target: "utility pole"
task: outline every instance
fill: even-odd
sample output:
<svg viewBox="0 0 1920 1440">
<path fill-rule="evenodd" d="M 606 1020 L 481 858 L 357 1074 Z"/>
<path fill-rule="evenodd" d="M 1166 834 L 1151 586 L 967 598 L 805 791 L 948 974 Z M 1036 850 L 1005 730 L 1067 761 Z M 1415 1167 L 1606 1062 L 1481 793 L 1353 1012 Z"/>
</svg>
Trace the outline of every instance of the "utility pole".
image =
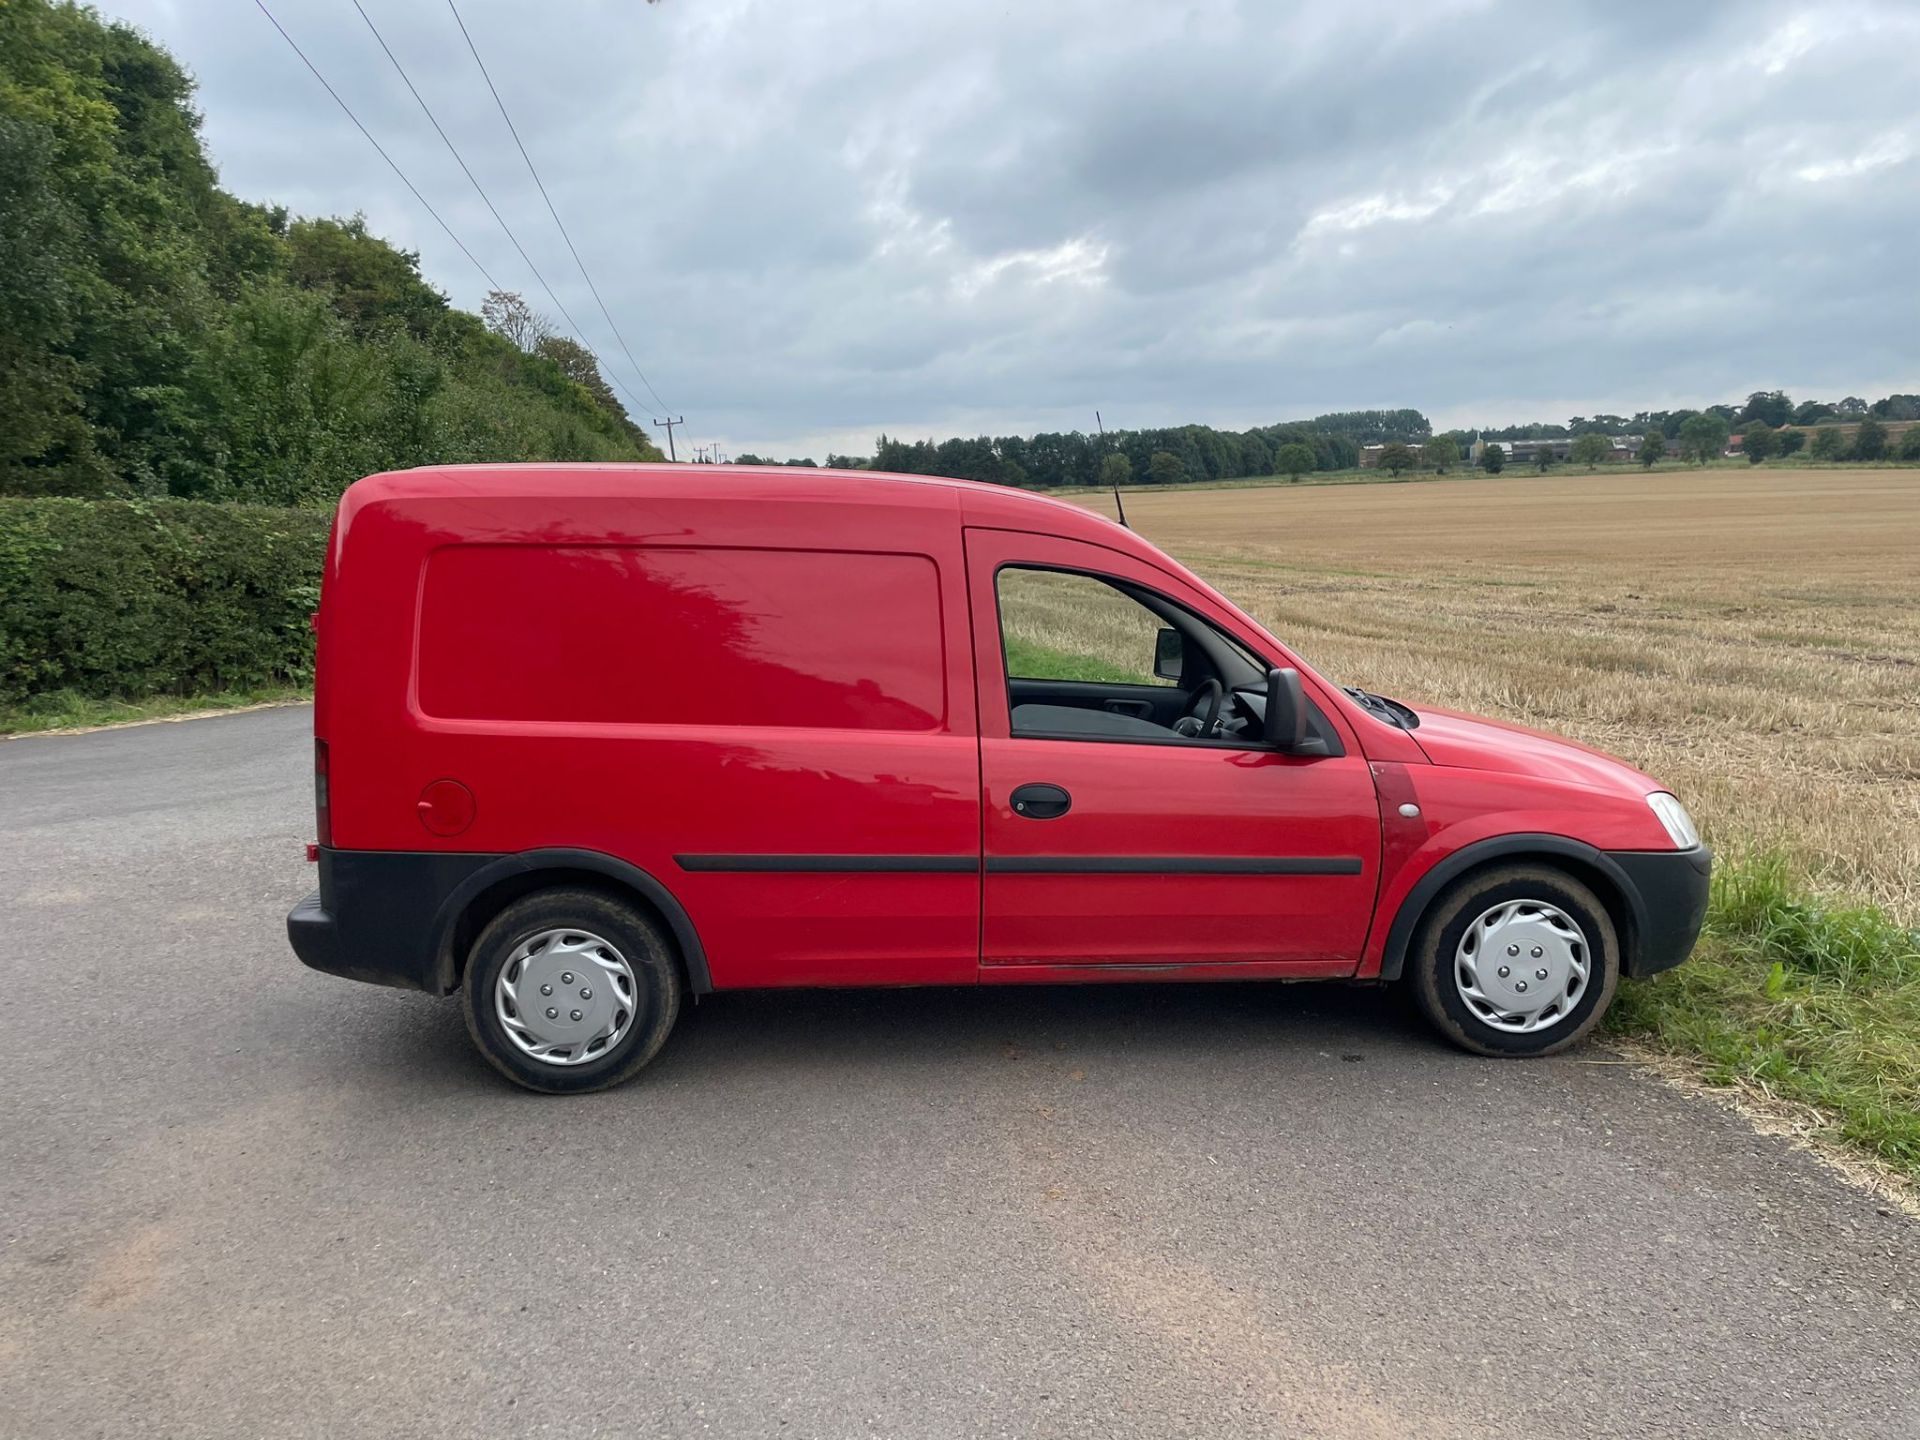
<svg viewBox="0 0 1920 1440">
<path fill-rule="evenodd" d="M 664 419 L 655 418 L 653 422 L 656 426 L 664 427 L 669 441 L 670 460 L 678 461 L 674 445 L 673 432 L 674 426 L 685 424 L 685 417 L 682 415 L 676 418 Z"/>
</svg>

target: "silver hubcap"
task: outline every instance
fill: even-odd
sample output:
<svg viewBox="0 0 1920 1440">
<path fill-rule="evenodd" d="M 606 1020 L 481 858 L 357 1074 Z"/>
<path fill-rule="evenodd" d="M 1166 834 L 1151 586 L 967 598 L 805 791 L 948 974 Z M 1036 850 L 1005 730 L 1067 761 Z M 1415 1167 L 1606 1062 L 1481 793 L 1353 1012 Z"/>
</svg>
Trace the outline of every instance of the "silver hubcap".
<svg viewBox="0 0 1920 1440">
<path fill-rule="evenodd" d="M 636 980 L 630 965 L 611 943 L 587 931 L 551 928 L 521 941 L 500 973 L 495 994 L 496 1013 L 511 1043 L 531 1058 L 556 1066 L 577 1065 L 604 1055 L 622 1040 L 634 1018 Z"/>
<path fill-rule="evenodd" d="M 1494 1028 L 1511 1033 L 1530 1033 L 1547 1029 L 1567 1019 L 1586 991 L 1591 969 L 1591 955 L 1583 931 L 1565 912 L 1538 900 L 1506 901 L 1483 912 L 1467 929 L 1456 951 L 1455 978 L 1458 993 L 1475 1017 Z"/>
</svg>

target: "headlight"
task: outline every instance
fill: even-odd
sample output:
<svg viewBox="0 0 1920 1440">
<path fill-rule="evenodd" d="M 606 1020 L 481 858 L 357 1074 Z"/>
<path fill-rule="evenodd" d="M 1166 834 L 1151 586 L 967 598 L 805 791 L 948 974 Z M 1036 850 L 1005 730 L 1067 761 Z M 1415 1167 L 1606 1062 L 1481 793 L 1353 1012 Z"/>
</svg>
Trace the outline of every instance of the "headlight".
<svg viewBox="0 0 1920 1440">
<path fill-rule="evenodd" d="M 1647 796 L 1648 804 L 1662 824 L 1677 849 L 1690 849 L 1698 847 L 1701 842 L 1698 832 L 1688 813 L 1675 796 L 1666 792 L 1654 792 Z"/>
</svg>

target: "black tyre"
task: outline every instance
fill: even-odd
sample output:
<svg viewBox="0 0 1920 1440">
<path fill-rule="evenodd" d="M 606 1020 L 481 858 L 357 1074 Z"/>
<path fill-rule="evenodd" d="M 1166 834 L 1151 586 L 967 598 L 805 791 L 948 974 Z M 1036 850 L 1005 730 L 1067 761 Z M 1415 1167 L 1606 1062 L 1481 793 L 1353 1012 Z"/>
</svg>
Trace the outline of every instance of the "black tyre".
<svg viewBox="0 0 1920 1440">
<path fill-rule="evenodd" d="M 592 889 L 558 888 L 531 893 L 509 905 L 481 932 L 470 954 L 462 998 L 468 1029 L 481 1053 L 515 1084 L 544 1093 L 578 1093 L 606 1088 L 630 1078 L 656 1055 L 676 1022 L 683 987 L 676 954 L 659 929 L 638 911 L 610 895 Z"/>
<path fill-rule="evenodd" d="M 1416 1002 L 1428 1021 L 1452 1042 L 1479 1055 L 1525 1057 L 1553 1054 L 1574 1045 L 1592 1030 L 1613 1000 L 1620 971 L 1619 941 L 1610 915 L 1591 889 L 1567 873 L 1548 866 L 1514 864 L 1472 874 L 1441 895 L 1420 922 L 1408 954 L 1406 971 Z"/>
</svg>

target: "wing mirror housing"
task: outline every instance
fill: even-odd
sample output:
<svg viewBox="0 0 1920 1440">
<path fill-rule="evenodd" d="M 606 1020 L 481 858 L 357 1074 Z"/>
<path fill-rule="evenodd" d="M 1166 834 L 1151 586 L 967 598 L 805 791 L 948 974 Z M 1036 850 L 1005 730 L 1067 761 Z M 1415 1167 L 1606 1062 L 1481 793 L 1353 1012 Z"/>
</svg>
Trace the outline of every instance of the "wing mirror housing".
<svg viewBox="0 0 1920 1440">
<path fill-rule="evenodd" d="M 1268 672 L 1264 733 L 1269 743 L 1278 750 L 1292 754 L 1312 753 L 1308 707 L 1300 675 L 1296 668 L 1274 668 Z"/>
<path fill-rule="evenodd" d="M 1168 627 L 1157 629 L 1155 645 L 1153 672 L 1157 678 L 1177 681 L 1182 678 L 1184 667 L 1184 642 L 1180 630 Z"/>
</svg>

